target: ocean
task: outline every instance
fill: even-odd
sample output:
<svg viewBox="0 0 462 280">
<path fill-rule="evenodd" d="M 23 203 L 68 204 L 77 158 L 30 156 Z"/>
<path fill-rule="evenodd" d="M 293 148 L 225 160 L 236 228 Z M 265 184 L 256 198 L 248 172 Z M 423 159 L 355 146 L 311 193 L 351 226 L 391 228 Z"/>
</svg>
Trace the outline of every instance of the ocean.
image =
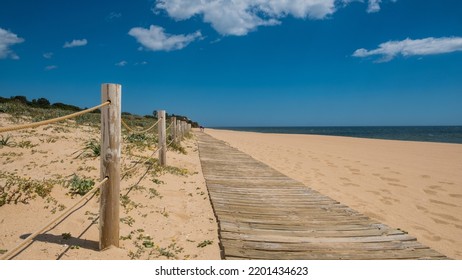
<svg viewBox="0 0 462 280">
<path fill-rule="evenodd" d="M 410 141 L 453 143 L 462 144 L 462 126 L 396 126 L 358 127 L 353 127 L 215 127 L 215 129 L 220 129 L 266 133 L 299 134 L 326 135 L 352 137 L 380 139 Z"/>
</svg>

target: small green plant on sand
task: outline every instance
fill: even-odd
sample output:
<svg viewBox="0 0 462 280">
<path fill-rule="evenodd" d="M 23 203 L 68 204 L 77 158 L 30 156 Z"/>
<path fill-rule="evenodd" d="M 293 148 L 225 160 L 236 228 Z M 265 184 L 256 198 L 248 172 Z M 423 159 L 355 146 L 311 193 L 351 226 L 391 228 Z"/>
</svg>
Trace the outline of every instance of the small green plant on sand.
<svg viewBox="0 0 462 280">
<path fill-rule="evenodd" d="M 29 203 L 29 201 L 34 199 L 38 196 L 42 198 L 49 197 L 53 187 L 56 182 L 55 180 L 44 180 L 40 181 L 29 178 L 24 178 L 11 173 L 5 172 L 0 171 L 0 182 L 4 182 L 0 184 L 0 207 L 6 204 L 15 203 L 13 204 L 21 203 L 25 204 Z"/>
<path fill-rule="evenodd" d="M 31 148 L 38 146 L 38 144 L 32 144 L 31 141 L 25 140 L 22 141 L 17 144 L 17 147 L 22 148 L 30 149 Z"/>
<path fill-rule="evenodd" d="M 135 222 L 135 219 L 133 217 L 129 216 L 123 218 L 121 218 L 120 221 L 125 224 L 126 224 L 131 227 Z"/>
<path fill-rule="evenodd" d="M 69 194 L 72 196 L 78 195 L 82 196 L 89 192 L 93 187 L 95 183 L 92 179 L 82 178 L 75 174 L 74 174 L 72 178 L 69 182 Z"/>
<path fill-rule="evenodd" d="M 209 245 L 213 244 L 213 241 L 207 240 L 205 240 L 201 242 L 196 246 L 199 248 L 203 248 Z"/>
<path fill-rule="evenodd" d="M 156 249 L 161 257 L 162 256 L 169 258 L 167 259 L 177 259 L 177 254 L 182 253 L 184 250 L 184 248 L 177 245 L 176 242 L 172 242 L 171 244 L 166 247 L 168 248 L 161 247 L 157 247 Z"/>
<path fill-rule="evenodd" d="M 12 147 L 16 146 L 16 143 L 10 140 L 11 138 L 8 134 L 8 136 L 1 135 L 0 142 L 0 148 L 7 147 Z"/>
<path fill-rule="evenodd" d="M 74 153 L 74 154 L 80 152 L 75 158 L 82 157 L 80 156 L 91 157 L 96 157 L 100 156 L 101 152 L 101 146 L 99 142 L 95 139 L 91 139 L 86 142 L 84 147 L 81 149 L 75 152 Z"/>
<path fill-rule="evenodd" d="M 71 238 L 72 237 L 71 233 L 62 233 L 62 238 L 66 240 Z"/>
<path fill-rule="evenodd" d="M 157 197 L 162 198 L 162 197 L 158 191 L 154 188 L 149 188 L 149 199 L 151 199 Z"/>
<path fill-rule="evenodd" d="M 142 204 L 134 202 L 133 199 L 132 201 L 128 195 L 120 195 L 120 202 L 123 208 L 124 208 L 124 212 L 128 214 L 130 211 L 136 208 L 142 208 L 143 206 Z"/>
</svg>

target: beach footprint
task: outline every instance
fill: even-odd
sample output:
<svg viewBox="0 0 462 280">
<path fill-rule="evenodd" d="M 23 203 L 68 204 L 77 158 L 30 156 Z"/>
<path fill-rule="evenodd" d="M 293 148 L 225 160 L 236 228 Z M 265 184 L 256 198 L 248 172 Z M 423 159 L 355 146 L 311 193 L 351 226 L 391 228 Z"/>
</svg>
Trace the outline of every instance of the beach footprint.
<svg viewBox="0 0 462 280">
<path fill-rule="evenodd" d="M 342 183 L 343 186 L 347 186 L 358 187 L 360 186 L 358 184 L 350 183 Z"/>
<path fill-rule="evenodd" d="M 352 181 L 348 178 L 344 177 L 340 177 L 338 178 L 342 181 L 350 182 Z"/>
<path fill-rule="evenodd" d="M 439 183 L 447 185 L 453 185 L 456 183 L 445 181 L 440 181 Z"/>
<path fill-rule="evenodd" d="M 425 189 L 424 188 L 424 192 L 429 195 L 434 195 L 432 196 L 437 195 L 437 192 L 433 190 Z"/>
<path fill-rule="evenodd" d="M 454 207 L 458 207 L 457 205 L 441 201 L 432 199 L 428 200 L 430 201 L 430 203 L 442 205 L 447 206 Z"/>
<path fill-rule="evenodd" d="M 396 183 L 388 183 L 389 186 L 397 187 L 404 188 L 408 188 L 408 186 Z"/>
<path fill-rule="evenodd" d="M 447 192 L 447 191 L 444 187 L 437 185 L 430 185 L 425 188 L 425 189 L 429 190 L 428 189 L 435 191 Z"/>
<path fill-rule="evenodd" d="M 386 177 L 382 176 L 379 177 L 379 178 L 384 181 L 388 182 L 392 182 L 395 183 L 400 182 L 400 180 L 395 178 Z"/>
</svg>

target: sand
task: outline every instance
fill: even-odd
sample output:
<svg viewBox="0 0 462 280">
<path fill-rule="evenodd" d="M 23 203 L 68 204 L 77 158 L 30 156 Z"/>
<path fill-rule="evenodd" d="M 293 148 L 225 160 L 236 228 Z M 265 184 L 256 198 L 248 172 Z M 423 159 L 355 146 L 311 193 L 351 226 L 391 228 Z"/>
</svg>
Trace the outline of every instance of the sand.
<svg viewBox="0 0 462 280">
<path fill-rule="evenodd" d="M 268 134 L 206 129 L 208 134 L 224 141 L 292 178 L 350 207 L 392 227 L 407 231 L 422 243 L 454 259 L 462 259 L 462 145 L 437 143 L 396 141 L 326 136 L 275 134 Z"/>
<path fill-rule="evenodd" d="M 14 258 L 19 260 L 88 259 L 220 259 L 217 225 L 212 209 L 200 165 L 196 141 L 194 138 L 185 140 L 182 145 L 187 151 L 186 155 L 173 151 L 167 152 L 167 164 L 171 167 L 155 176 L 146 164 L 122 180 L 121 185 L 121 192 L 123 196 L 120 215 L 120 248 L 98 251 L 99 230 L 98 225 L 99 200 L 95 197 L 55 227 L 37 237 L 31 245 Z M 98 181 L 100 161 L 98 157 L 81 156 L 77 158 L 75 152 L 81 149 L 90 138 L 99 139 L 99 128 L 83 125 L 77 125 L 72 120 L 58 124 L 22 131 L 6 133 L 16 145 L 12 147 L 6 146 L 0 148 L 0 159 L 1 169 L 0 188 L 6 187 L 7 182 L 6 173 L 13 173 L 23 179 L 69 181 L 74 174 Z M 5 251 L 14 247 L 30 234 L 75 203 L 79 196 L 71 197 L 64 183 L 56 182 L 53 187 L 51 194 L 44 199 L 37 197 L 23 203 L 12 203 L 0 206 L 0 255 Z M 129 155 L 124 143 L 122 154 L 122 170 L 125 170 L 141 159 L 136 156 L 151 156 L 154 145 L 140 149 L 133 148 Z M 12 120 L 7 114 L 0 114 L 0 126 L 12 125 Z M 18 180 L 13 180 L 16 187 Z"/>
</svg>

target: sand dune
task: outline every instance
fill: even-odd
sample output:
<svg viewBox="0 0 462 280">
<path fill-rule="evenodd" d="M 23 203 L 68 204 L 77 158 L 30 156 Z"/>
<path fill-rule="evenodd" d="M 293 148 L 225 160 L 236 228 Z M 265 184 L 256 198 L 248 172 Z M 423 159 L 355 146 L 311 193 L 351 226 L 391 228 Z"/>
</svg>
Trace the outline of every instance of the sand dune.
<svg viewBox="0 0 462 280">
<path fill-rule="evenodd" d="M 146 164 L 122 179 L 121 186 L 120 242 L 121 248 L 102 251 L 98 250 L 99 231 L 98 224 L 99 201 L 94 198 L 58 225 L 36 238 L 34 243 L 18 255 L 15 259 L 220 259 L 217 227 L 201 170 L 196 143 L 193 138 L 182 143 L 187 152 L 186 155 L 173 151 L 167 152 L 167 161 L 169 169 L 156 172 Z M 79 196 L 71 196 L 65 182 L 72 178 L 73 174 L 98 181 L 100 161 L 98 157 L 86 156 L 75 157 L 80 153 L 74 153 L 81 149 L 90 138 L 98 139 L 100 131 L 97 127 L 76 124 L 71 121 L 48 126 L 9 133 L 11 146 L 3 146 L 0 150 L 0 163 L 2 167 L 0 179 L 0 194 L 7 192 L 10 196 L 21 182 L 31 180 L 42 185 L 51 184 L 52 192 L 43 199 L 39 197 L 25 200 L 25 193 L 16 201 L 0 206 L 0 253 L 13 248 L 27 236 L 61 213 L 65 209 L 73 205 Z M 128 152 L 127 147 L 128 143 L 124 140 L 122 155 L 122 170 L 128 169 L 142 158 L 152 154 L 154 143 L 143 148 L 133 148 Z M 0 114 L 0 126 L 11 125 L 11 120 L 7 114 Z M 9 189 L 3 189 L 10 180 Z"/>
<path fill-rule="evenodd" d="M 408 232 L 421 242 L 446 255 L 451 258 L 462 259 L 462 145 L 433 143 L 379 140 L 325 136 L 268 134 L 207 129 L 207 133 L 222 140 L 293 178 L 367 215 L 391 226 Z"/>
</svg>

